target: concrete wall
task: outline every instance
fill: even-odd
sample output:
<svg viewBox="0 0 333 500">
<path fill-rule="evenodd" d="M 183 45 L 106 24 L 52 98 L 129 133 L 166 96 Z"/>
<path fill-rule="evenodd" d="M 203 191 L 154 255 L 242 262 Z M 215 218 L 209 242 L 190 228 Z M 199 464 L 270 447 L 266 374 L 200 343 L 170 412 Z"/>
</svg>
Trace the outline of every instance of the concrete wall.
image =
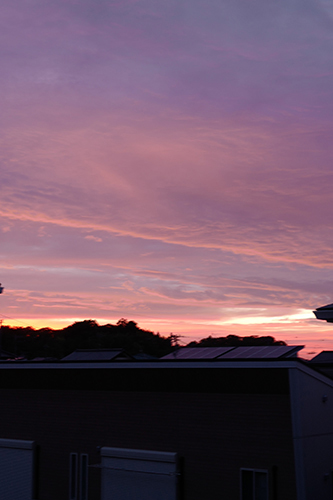
<svg viewBox="0 0 333 500">
<path fill-rule="evenodd" d="M 333 469 L 333 383 L 320 374 L 305 368 L 290 370 L 291 400 L 294 438 L 295 460 L 298 493 L 297 500 L 311 500 L 315 499 L 326 500 L 332 500 L 332 482 L 331 473 Z"/>
</svg>

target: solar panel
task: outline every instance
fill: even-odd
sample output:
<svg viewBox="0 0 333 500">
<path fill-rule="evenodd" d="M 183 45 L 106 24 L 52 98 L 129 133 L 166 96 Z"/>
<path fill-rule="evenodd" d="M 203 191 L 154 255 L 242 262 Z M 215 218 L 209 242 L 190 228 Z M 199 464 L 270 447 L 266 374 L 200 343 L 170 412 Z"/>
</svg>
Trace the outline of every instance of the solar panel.
<svg viewBox="0 0 333 500">
<path fill-rule="evenodd" d="M 177 350 L 172 353 L 165 356 L 161 359 L 215 359 L 233 349 L 233 347 L 206 347 L 202 348 L 196 347 L 187 347 L 189 348 L 184 347 Z"/>
<path fill-rule="evenodd" d="M 294 355 L 304 347 L 302 346 L 243 346 L 239 347 L 206 347 L 202 348 L 196 347 L 187 347 L 181 348 L 161 358 L 162 360 L 169 359 L 178 359 L 182 360 L 189 359 L 195 360 L 204 359 L 217 359 L 221 360 L 228 359 L 268 359 L 287 358 Z"/>
<path fill-rule="evenodd" d="M 298 350 L 302 349 L 302 346 L 246 346 L 242 347 L 238 347 L 231 351 L 219 357 L 219 359 L 228 359 L 235 358 L 239 359 L 258 358 L 272 358 L 289 357 L 295 354 Z"/>
<path fill-rule="evenodd" d="M 113 350 L 77 350 L 62 359 L 64 361 L 109 361 L 117 357 L 124 352 L 120 349 Z"/>
</svg>

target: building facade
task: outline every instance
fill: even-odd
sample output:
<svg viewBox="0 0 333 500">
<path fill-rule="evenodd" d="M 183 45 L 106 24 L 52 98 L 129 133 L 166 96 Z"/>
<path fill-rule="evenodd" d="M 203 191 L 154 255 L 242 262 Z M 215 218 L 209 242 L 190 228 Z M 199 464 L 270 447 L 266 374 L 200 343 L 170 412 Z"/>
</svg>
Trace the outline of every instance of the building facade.
<svg viewBox="0 0 333 500">
<path fill-rule="evenodd" d="M 93 362 L 9 362 L 0 364 L 0 395 L 1 401 L 0 424 L 0 483 L 3 500 L 222 500 L 332 500 L 333 444 L 333 381 L 298 359 L 282 360 L 231 360 L 187 361 L 181 360 Z"/>
</svg>

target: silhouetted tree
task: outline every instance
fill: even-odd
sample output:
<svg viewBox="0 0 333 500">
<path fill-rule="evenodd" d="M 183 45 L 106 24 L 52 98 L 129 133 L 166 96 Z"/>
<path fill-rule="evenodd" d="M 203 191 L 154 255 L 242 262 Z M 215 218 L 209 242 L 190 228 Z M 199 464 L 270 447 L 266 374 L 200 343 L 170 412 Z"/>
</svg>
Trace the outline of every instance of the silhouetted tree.
<svg viewBox="0 0 333 500">
<path fill-rule="evenodd" d="M 60 330 L 55 330 L 48 328 L 36 330 L 30 327 L 18 327 L 2 326 L 2 350 L 12 353 L 18 357 L 24 356 L 30 359 L 37 357 L 60 359 L 77 349 L 116 348 L 121 348 L 133 355 L 141 353 L 145 353 L 155 357 L 161 357 L 171 352 L 179 346 L 179 336 L 171 333 L 168 337 L 164 337 L 157 333 L 140 328 L 136 322 L 122 318 L 114 325 L 110 324 L 100 325 L 93 319 L 76 322 Z M 210 336 L 197 342 L 189 342 L 188 347 L 238 346 L 243 345 L 287 345 L 282 341 L 276 341 L 272 336 L 260 337 L 256 336 L 240 337 L 232 335 L 225 337 L 214 337 Z"/>
<path fill-rule="evenodd" d="M 229 335 L 225 337 L 214 337 L 210 336 L 199 341 L 194 341 L 189 343 L 186 347 L 219 347 L 252 346 L 279 346 L 288 345 L 283 341 L 276 341 L 274 337 L 270 336 L 249 336 L 241 337 L 234 335 Z"/>
</svg>

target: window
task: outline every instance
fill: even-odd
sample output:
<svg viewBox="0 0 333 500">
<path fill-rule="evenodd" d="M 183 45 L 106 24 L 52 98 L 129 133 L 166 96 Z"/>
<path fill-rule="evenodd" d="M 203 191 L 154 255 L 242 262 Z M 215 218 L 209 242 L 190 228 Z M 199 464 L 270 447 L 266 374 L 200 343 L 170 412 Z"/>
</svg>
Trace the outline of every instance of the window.
<svg viewBox="0 0 333 500">
<path fill-rule="evenodd" d="M 0 482 L 1 500 L 31 500 L 34 494 L 34 453 L 35 449 L 34 442 L 25 440 L 5 439 L 0 439 Z"/>
<path fill-rule="evenodd" d="M 86 454 L 81 454 L 80 457 L 80 500 L 87 500 L 88 498 L 88 455 Z"/>
<path fill-rule="evenodd" d="M 102 486 L 101 500 L 155 499 L 162 500 L 177 500 L 178 478 L 178 462 L 177 453 L 103 447 L 101 448 Z"/>
<path fill-rule="evenodd" d="M 78 470 L 79 463 L 78 462 L 78 453 L 70 453 L 70 458 L 69 485 L 69 500 L 88 500 L 88 454 L 80 454 L 80 469 Z"/>
<path fill-rule="evenodd" d="M 268 500 L 268 474 L 267 470 L 247 469 L 241 469 L 241 500 Z"/>
<path fill-rule="evenodd" d="M 78 454 L 76 453 L 70 453 L 70 461 L 69 468 L 70 466 L 69 487 L 69 500 L 77 500 L 77 482 Z"/>
</svg>

